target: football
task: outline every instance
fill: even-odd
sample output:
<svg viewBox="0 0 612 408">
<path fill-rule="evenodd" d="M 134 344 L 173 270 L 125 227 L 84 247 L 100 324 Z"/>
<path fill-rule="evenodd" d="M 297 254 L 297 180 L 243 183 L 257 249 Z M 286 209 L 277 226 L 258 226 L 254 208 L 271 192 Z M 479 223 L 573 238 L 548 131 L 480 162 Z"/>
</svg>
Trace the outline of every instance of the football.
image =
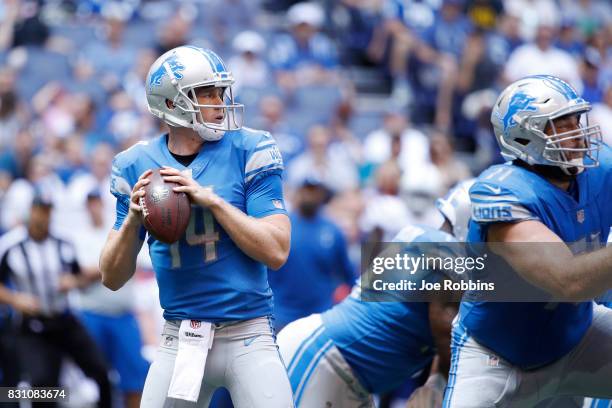
<svg viewBox="0 0 612 408">
<path fill-rule="evenodd" d="M 188 196 L 184 193 L 175 193 L 172 188 L 179 184 L 164 181 L 160 173 L 160 169 L 155 169 L 149 177 L 150 181 L 145 187 L 145 195 L 140 200 L 140 205 L 142 209 L 145 227 L 151 235 L 160 241 L 170 244 L 179 240 L 185 232 L 189 222 L 191 210 L 191 206 Z"/>
</svg>

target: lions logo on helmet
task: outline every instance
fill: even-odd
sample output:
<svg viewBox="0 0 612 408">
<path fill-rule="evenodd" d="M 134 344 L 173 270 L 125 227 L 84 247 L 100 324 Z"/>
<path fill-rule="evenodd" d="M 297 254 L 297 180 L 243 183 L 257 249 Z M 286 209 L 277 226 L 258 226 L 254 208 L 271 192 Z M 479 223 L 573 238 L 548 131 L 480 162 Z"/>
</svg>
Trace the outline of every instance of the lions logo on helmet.
<svg viewBox="0 0 612 408">
<path fill-rule="evenodd" d="M 586 168 L 598 165 L 597 155 L 601 145 L 602 135 L 598 125 L 588 125 L 588 113 L 591 109 L 591 105 L 577 94 L 571 86 L 559 78 L 547 75 L 536 75 L 519 80 L 510 85 L 501 93 L 494 106 L 491 119 L 502 154 L 506 160 L 520 159 L 531 165 L 542 165 L 557 166 L 568 175 L 574 175 Z M 581 124 L 579 129 L 557 134 L 553 121 L 567 115 L 576 115 L 579 119 L 583 114 L 586 119 L 586 124 Z M 551 135 L 544 133 L 548 125 L 553 131 Z M 576 154 L 580 154 L 581 158 L 575 158 Z"/>
<path fill-rule="evenodd" d="M 173 55 L 165 60 L 151 75 L 149 85 L 150 88 L 161 85 L 161 81 L 164 76 L 168 75 L 168 70 L 170 71 L 175 79 L 182 79 L 183 77 L 181 72 L 186 68 L 177 59 L 175 55 Z"/>
<path fill-rule="evenodd" d="M 181 46 L 167 52 L 158 58 L 150 68 L 146 81 L 148 85 L 146 89 L 147 104 L 151 113 L 161 119 L 170 126 L 191 128 L 206 141 L 217 141 L 224 135 L 226 131 L 237 130 L 242 127 L 242 116 L 244 108 L 242 104 L 235 103 L 231 85 L 235 82 L 232 73 L 228 71 L 223 61 L 217 54 L 210 50 L 192 46 Z M 214 87 L 223 89 L 224 104 L 218 105 L 203 105 L 198 102 L 195 90 L 202 87 Z M 222 123 L 206 122 L 200 109 L 221 109 L 224 117 Z"/>
<path fill-rule="evenodd" d="M 535 107 L 529 105 L 536 99 L 521 92 L 519 92 L 513 95 L 508 107 L 508 109 L 506 113 L 502 119 L 504 126 L 504 133 L 507 135 L 510 128 L 514 127 L 518 124 L 515 118 L 515 114 L 520 111 L 536 111 Z"/>
</svg>

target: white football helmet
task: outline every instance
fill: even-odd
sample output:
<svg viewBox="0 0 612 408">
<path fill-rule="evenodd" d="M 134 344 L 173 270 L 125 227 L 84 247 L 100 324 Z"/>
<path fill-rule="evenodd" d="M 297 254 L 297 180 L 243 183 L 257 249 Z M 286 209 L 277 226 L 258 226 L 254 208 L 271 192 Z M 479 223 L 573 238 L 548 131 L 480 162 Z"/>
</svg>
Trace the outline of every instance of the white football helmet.
<svg viewBox="0 0 612 408">
<path fill-rule="evenodd" d="M 146 82 L 146 94 L 149 111 L 171 126 L 192 128 L 206 141 L 216 141 L 221 139 L 227 130 L 239 130 L 242 126 L 243 105 L 235 103 L 231 87 L 234 82 L 234 78 L 218 55 L 212 51 L 192 46 L 180 46 L 165 53 L 154 62 L 147 75 Z M 194 89 L 209 86 L 224 88 L 224 105 L 203 105 L 198 103 Z M 201 108 L 223 108 L 224 119 L 222 123 L 205 122 L 201 112 Z M 167 101 L 173 102 L 169 107 Z"/>
<path fill-rule="evenodd" d="M 445 197 L 436 200 L 436 206 L 445 219 L 449 222 L 452 228 L 452 234 L 458 241 L 463 242 L 466 240 L 469 227 L 469 222 L 471 215 L 471 200 L 469 195 L 469 191 L 476 179 L 469 179 L 459 182 L 456 186 L 449 190 Z"/>
<path fill-rule="evenodd" d="M 569 175 L 576 174 L 587 167 L 594 167 L 598 165 L 598 154 L 602 141 L 601 131 L 599 125 L 589 125 L 587 113 L 591 110 L 591 105 L 577 94 L 571 86 L 557 77 L 546 75 L 537 75 L 524 78 L 509 85 L 499 96 L 494 106 L 491 118 L 495 134 L 505 160 L 519 159 L 531 165 L 545 165 L 556 166 Z M 580 130 L 557 133 L 553 121 L 567 115 L 584 115 L 580 121 Z M 562 142 L 581 140 L 581 147 L 563 147 Z M 571 152 L 581 152 L 583 157 L 571 159 Z M 548 136 L 544 131 L 548 124 L 554 132 Z"/>
</svg>

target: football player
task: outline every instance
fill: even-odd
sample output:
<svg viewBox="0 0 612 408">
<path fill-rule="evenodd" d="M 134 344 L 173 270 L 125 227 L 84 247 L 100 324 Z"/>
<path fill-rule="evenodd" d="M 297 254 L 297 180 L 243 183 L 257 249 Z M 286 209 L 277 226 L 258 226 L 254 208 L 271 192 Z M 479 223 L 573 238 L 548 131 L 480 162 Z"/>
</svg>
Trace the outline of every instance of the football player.
<svg viewBox="0 0 612 408">
<path fill-rule="evenodd" d="M 612 311 L 594 303 L 593 299 L 612 287 L 612 248 L 603 248 L 612 223 L 612 155 L 609 147 L 602 145 L 600 127 L 588 123 L 589 104 L 567 83 L 555 77 L 539 75 L 522 79 L 508 86 L 497 99 L 491 118 L 502 155 L 512 163 L 493 166 L 481 174 L 471 189 L 472 215 L 468 237 L 468 242 L 509 243 L 534 243 L 531 251 L 524 251 L 525 245 L 488 245 L 494 256 L 507 263 L 529 284 L 554 296 L 572 303 L 521 303 L 463 302 L 453 328 L 452 360 L 444 407 L 489 407 L 493 406 L 530 407 L 554 396 L 612 396 Z"/>
<path fill-rule="evenodd" d="M 451 322 L 457 312 L 457 304 L 392 301 L 378 302 L 361 301 L 361 289 L 358 283 L 349 297 L 323 314 L 314 314 L 290 324 L 279 333 L 278 341 L 280 350 L 287 367 L 296 405 L 300 407 L 374 407 L 372 394 L 389 392 L 412 378 L 417 385 L 423 384 L 422 373 L 427 374 L 435 355 L 439 355 L 439 374 L 427 384 L 442 384 L 433 390 L 441 403 L 450 361 L 450 338 Z M 429 227 L 413 226 L 406 227 L 395 237 L 394 242 L 457 242 L 449 233 L 465 237 L 470 214 L 468 189 L 473 181 L 465 181 L 454 188 L 445 199 L 438 201 L 438 207 L 446 219 L 440 231 Z M 412 251 L 412 247 L 408 246 L 406 251 Z"/>
<path fill-rule="evenodd" d="M 154 62 L 146 78 L 146 94 L 149 110 L 168 125 L 169 132 L 148 142 L 141 142 L 116 156 L 113 163 L 111 189 L 117 200 L 117 218 L 101 255 L 100 264 L 104 284 L 113 290 L 119 288 L 133 275 L 136 258 L 145 238 L 140 201 L 152 169 L 163 167 L 164 180 L 179 183 L 173 190 L 187 193 L 192 203 L 191 218 L 185 235 L 175 244 L 165 244 L 149 235 L 147 241 L 160 292 L 160 301 L 166 321 L 158 351 L 147 377 L 142 398 L 142 407 L 183 406 L 207 407 L 214 389 L 222 386 L 227 388 L 236 407 L 293 407 L 291 391 L 286 371 L 279 355 L 270 321 L 272 310 L 272 295 L 267 279 L 267 267 L 278 269 L 285 261 L 289 252 L 290 224 L 284 206 L 281 182 L 283 163 L 275 142 L 269 133 L 241 127 L 242 105 L 235 103 L 231 87 L 234 79 L 222 60 L 212 51 L 190 46 L 182 46 L 166 52 Z"/>
</svg>

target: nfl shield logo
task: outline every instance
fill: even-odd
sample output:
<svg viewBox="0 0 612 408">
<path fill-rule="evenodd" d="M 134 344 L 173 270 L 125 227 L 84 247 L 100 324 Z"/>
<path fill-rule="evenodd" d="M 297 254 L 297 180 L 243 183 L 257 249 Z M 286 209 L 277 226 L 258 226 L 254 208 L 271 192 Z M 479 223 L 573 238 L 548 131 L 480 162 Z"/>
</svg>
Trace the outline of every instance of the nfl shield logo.
<svg viewBox="0 0 612 408">
<path fill-rule="evenodd" d="M 585 219 L 585 214 L 584 209 L 581 209 L 577 211 L 577 220 L 579 223 L 583 223 Z"/>
<path fill-rule="evenodd" d="M 191 320 L 190 325 L 192 329 L 199 329 L 201 326 L 201 322 L 196 320 Z"/>
<path fill-rule="evenodd" d="M 272 200 L 272 203 L 275 208 L 280 209 L 284 209 L 284 207 L 282 201 L 278 200 Z"/>
</svg>

